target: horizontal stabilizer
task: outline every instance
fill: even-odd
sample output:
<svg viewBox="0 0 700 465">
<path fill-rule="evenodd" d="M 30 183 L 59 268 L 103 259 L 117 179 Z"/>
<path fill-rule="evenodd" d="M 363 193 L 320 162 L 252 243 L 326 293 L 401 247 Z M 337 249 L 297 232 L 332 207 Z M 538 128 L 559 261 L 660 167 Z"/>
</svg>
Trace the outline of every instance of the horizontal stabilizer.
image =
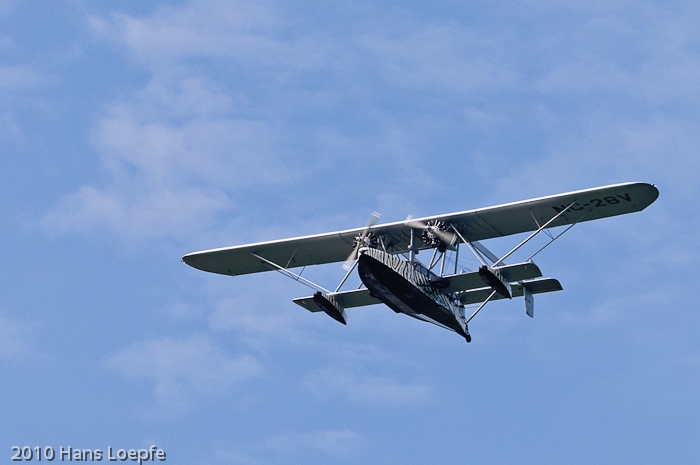
<svg viewBox="0 0 700 465">
<path fill-rule="evenodd" d="M 544 278 L 525 281 L 522 283 L 515 283 L 511 285 L 512 297 L 520 297 L 524 295 L 523 286 L 527 287 L 531 294 L 535 294 L 551 292 L 563 290 L 562 286 L 558 280 L 553 278 Z M 484 288 L 466 291 L 460 297 L 460 301 L 465 305 L 481 303 L 485 301 L 493 291 L 491 287 L 482 287 Z M 496 300 L 505 298 L 497 293 L 490 300 Z"/>
</svg>

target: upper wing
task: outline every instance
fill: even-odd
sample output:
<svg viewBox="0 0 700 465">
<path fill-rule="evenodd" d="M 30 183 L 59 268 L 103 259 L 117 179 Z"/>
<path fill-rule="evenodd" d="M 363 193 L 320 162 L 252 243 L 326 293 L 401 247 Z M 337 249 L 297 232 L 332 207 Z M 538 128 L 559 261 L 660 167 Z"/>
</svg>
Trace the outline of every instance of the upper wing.
<svg viewBox="0 0 700 465">
<path fill-rule="evenodd" d="M 467 240 L 474 241 L 533 231 L 570 205 L 574 205 L 549 226 L 553 227 L 640 211 L 655 201 L 659 194 L 655 185 L 644 183 L 623 183 L 473 210 L 411 220 L 424 223 L 433 220 L 440 220 L 457 227 Z M 239 275 L 275 269 L 256 255 L 285 268 L 344 261 L 351 252 L 353 239 L 364 227 L 337 232 L 195 252 L 183 256 L 183 262 L 201 270 L 228 275 Z M 408 251 L 411 227 L 401 221 L 372 227 L 372 233 L 384 236 L 384 243 L 390 252 L 399 253 Z M 420 249 L 429 248 L 421 244 Z"/>
</svg>

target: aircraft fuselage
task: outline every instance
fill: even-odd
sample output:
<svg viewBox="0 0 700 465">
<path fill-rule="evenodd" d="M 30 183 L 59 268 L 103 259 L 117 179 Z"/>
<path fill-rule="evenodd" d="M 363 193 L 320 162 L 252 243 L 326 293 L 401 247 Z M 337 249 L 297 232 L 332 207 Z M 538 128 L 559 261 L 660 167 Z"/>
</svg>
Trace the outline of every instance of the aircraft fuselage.
<svg viewBox="0 0 700 465">
<path fill-rule="evenodd" d="M 454 299 L 440 291 L 430 280 L 430 273 L 420 263 L 403 261 L 378 249 L 367 249 L 362 251 L 359 258 L 358 270 L 361 280 L 373 296 L 379 299 L 397 313 L 403 313 L 409 316 L 441 326 L 456 332 L 469 340 L 471 339 L 465 324 L 463 307 L 457 304 Z"/>
</svg>

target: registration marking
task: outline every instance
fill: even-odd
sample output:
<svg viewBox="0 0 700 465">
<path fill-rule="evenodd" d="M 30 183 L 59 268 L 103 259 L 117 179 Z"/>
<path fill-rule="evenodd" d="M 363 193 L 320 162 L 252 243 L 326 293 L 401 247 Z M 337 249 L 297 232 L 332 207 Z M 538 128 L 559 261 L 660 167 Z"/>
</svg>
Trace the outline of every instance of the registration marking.
<svg viewBox="0 0 700 465">
<path fill-rule="evenodd" d="M 580 211 L 592 205 L 595 208 L 600 208 L 621 203 L 621 201 L 628 202 L 632 202 L 631 196 L 627 193 L 623 194 L 618 194 L 615 196 L 608 196 L 601 198 L 593 198 L 581 205 L 577 201 L 570 209 L 574 211 Z M 566 205 L 561 205 L 553 207 L 556 212 L 559 213 L 568 208 Z"/>
</svg>

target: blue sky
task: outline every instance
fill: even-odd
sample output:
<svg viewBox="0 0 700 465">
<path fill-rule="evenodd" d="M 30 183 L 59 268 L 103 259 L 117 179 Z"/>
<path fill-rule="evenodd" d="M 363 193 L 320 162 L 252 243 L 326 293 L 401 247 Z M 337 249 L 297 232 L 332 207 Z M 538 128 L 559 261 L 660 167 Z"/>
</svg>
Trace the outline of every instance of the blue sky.
<svg viewBox="0 0 700 465">
<path fill-rule="evenodd" d="M 493 2 L 356 2 L 200 1 L 144 2 L 0 0 L 0 235 L 4 251 L 0 272 L 0 446 L 9 464 L 13 445 L 91 448 L 163 448 L 172 464 L 383 463 L 697 463 L 700 458 L 700 317 L 697 304 L 700 146 L 700 8 L 693 2 Z M 309 290 L 275 273 L 230 278 L 203 273 L 180 263 L 180 256 L 191 251 L 363 226 L 372 210 L 382 212 L 382 221 L 445 213 L 625 181 L 653 182 L 660 188 L 659 200 L 642 213 L 578 225 L 536 259 L 544 274 L 560 279 L 565 291 L 537 297 L 535 320 L 526 318 L 521 301 L 490 304 L 470 325 L 475 342 L 377 306 L 350 310 L 347 328 L 321 314 L 311 314 L 290 302 Z M 342 276 L 340 264 L 307 271 L 329 287 Z M 504 253 L 518 238 L 492 243 L 494 251 Z"/>
</svg>

